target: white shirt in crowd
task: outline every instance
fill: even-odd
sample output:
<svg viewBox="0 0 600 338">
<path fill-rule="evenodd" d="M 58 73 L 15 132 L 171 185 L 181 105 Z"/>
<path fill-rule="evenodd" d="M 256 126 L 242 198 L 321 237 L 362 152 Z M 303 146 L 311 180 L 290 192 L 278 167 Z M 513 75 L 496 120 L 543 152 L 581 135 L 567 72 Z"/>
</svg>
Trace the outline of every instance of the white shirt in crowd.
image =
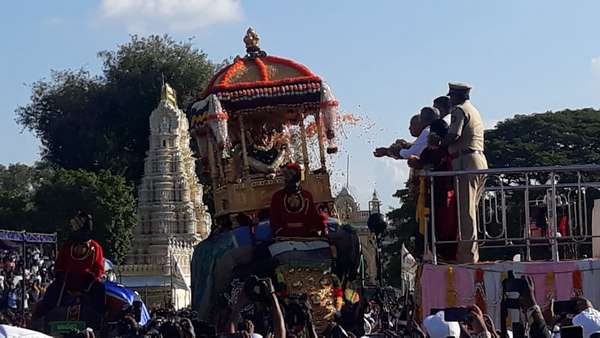
<svg viewBox="0 0 600 338">
<path fill-rule="evenodd" d="M 588 308 L 577 315 L 573 317 L 572 322 L 574 326 L 583 326 L 583 337 L 586 338 L 590 337 L 592 334 L 600 332 L 600 312 L 593 308 Z"/>
<path fill-rule="evenodd" d="M 423 326 L 426 332 L 430 338 L 442 338 L 453 337 L 457 338 L 460 337 L 460 326 L 458 322 L 446 322 L 444 316 L 444 312 L 440 310 L 437 314 L 426 317 L 423 321 Z"/>
<path fill-rule="evenodd" d="M 408 160 L 411 156 L 415 156 L 419 157 L 422 152 L 427 146 L 428 143 L 429 127 L 424 128 L 420 134 L 413 144 L 407 149 L 401 149 L 399 153 L 400 157 Z"/>
</svg>

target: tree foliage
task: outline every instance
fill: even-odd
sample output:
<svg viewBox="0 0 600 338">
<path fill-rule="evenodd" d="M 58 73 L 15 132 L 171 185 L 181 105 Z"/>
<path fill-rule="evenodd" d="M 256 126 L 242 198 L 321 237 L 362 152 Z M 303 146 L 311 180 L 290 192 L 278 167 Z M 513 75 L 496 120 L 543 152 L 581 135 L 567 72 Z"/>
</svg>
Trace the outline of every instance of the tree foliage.
<svg viewBox="0 0 600 338">
<path fill-rule="evenodd" d="M 157 105 L 163 80 L 168 82 L 177 92 L 179 105 L 184 108 L 198 95 L 213 72 L 215 67 L 202 52 L 192 47 L 190 43 L 177 42 L 167 36 L 138 37 L 134 35 L 129 42 L 120 46 L 115 51 L 104 51 L 97 53 L 103 64 L 101 75 L 95 76 L 85 69 L 58 71 L 53 71 L 50 78 L 33 83 L 30 103 L 16 109 L 18 123 L 35 133 L 41 141 L 43 159 L 66 169 L 80 169 L 96 172 L 105 170 L 124 175 L 129 181 L 138 182 L 143 172 L 143 160 L 148 147 L 149 125 L 149 115 Z"/>
<path fill-rule="evenodd" d="M 400 279 L 402 264 L 402 244 L 406 245 L 409 249 L 414 252 L 414 242 L 410 240 L 412 236 L 416 241 L 418 234 L 418 226 L 415 215 L 416 204 L 414 199 L 409 194 L 409 189 L 401 189 L 396 195 L 402 202 L 400 208 L 389 211 L 386 215 L 391 224 L 386 234 L 387 244 L 383 247 L 384 260 L 386 268 L 385 275 L 386 280 L 392 285 L 397 287 L 401 285 Z"/>
<path fill-rule="evenodd" d="M 22 164 L 11 164 L 7 166 L 0 165 L 0 227 L 5 229 L 20 230 L 29 226 L 32 214 L 33 205 L 31 199 L 41 182 L 50 177 L 53 173 L 53 169 L 40 163 L 33 166 L 29 166 Z"/>
<path fill-rule="evenodd" d="M 589 108 L 577 110 L 567 110 L 527 115 L 517 115 L 497 124 L 496 128 L 486 131 L 486 146 L 485 150 L 490 168 L 509 167 L 542 166 L 582 164 L 592 164 L 600 162 L 600 111 Z"/>
<path fill-rule="evenodd" d="M 93 215 L 94 221 L 93 237 L 101 243 L 108 257 L 116 262 L 120 262 L 128 252 L 133 228 L 136 224 L 134 190 L 123 177 L 114 175 L 107 171 L 101 171 L 94 173 L 81 170 L 57 170 L 39 165 L 32 167 L 21 165 L 12 165 L 7 168 L 0 166 L 0 227 L 9 229 L 51 233 L 57 232 L 61 241 L 67 238 L 70 233 L 69 220 L 80 210 L 85 210 Z M 12 179 L 19 177 L 18 182 Z"/>
<path fill-rule="evenodd" d="M 114 175 L 105 170 L 95 173 L 86 172 L 82 170 L 60 170 L 48 181 L 42 182 L 32 199 L 35 209 L 33 228 L 41 230 L 55 226 L 61 240 L 67 238 L 71 231 L 68 225 L 70 219 L 80 210 L 85 210 L 93 216 L 93 238 L 101 243 L 109 258 L 120 263 L 128 251 L 132 235 L 132 230 L 136 223 L 134 190 L 123 177 Z"/>
</svg>

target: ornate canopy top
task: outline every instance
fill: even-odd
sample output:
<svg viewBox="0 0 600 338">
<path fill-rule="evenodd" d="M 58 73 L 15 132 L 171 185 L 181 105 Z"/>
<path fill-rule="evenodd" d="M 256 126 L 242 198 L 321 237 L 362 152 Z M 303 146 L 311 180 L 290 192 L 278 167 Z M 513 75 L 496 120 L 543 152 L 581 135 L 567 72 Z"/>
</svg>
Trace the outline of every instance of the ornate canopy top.
<svg viewBox="0 0 600 338">
<path fill-rule="evenodd" d="M 251 113 L 256 110 L 266 111 L 285 111 L 301 109 L 310 112 L 319 110 L 322 102 L 322 79 L 311 71 L 307 67 L 292 60 L 274 56 L 269 56 L 259 48 L 260 38 L 253 28 L 248 28 L 244 40 L 247 54 L 243 57 L 237 56 L 233 63 L 220 70 L 211 80 L 199 99 L 198 102 L 205 100 L 211 95 L 215 95 L 225 112 L 230 116 L 239 113 Z M 203 104 L 193 104 L 190 113 L 192 119 L 191 127 L 193 128 L 207 120 L 202 108 L 207 106 Z"/>
<path fill-rule="evenodd" d="M 326 83 L 305 66 L 289 59 L 268 55 L 259 48 L 260 38 L 253 28 L 248 28 L 244 40 L 247 54 L 243 57 L 237 56 L 233 62 L 222 69 L 211 79 L 207 87 L 188 112 L 191 120 L 190 127 L 193 132 L 205 135 L 207 127 L 216 129 L 211 133 L 218 138 L 223 137 L 218 146 L 227 149 L 227 142 L 225 132 L 228 120 L 242 114 L 251 116 L 260 122 L 265 119 L 273 122 L 282 123 L 292 121 L 300 121 L 306 114 L 322 113 L 326 124 L 325 129 L 328 139 L 333 139 L 334 135 L 333 127 L 338 103 Z M 218 128 L 222 132 L 215 132 Z"/>
</svg>

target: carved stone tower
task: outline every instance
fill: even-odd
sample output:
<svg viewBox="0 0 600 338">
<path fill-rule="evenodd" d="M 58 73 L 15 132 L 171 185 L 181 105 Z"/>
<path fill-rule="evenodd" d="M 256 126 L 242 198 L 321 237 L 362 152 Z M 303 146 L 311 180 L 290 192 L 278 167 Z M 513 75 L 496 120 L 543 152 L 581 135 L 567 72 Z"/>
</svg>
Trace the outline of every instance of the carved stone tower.
<svg viewBox="0 0 600 338">
<path fill-rule="evenodd" d="M 144 175 L 138 190 L 138 225 L 136 226 L 131 250 L 127 258 L 127 265 L 122 267 L 121 272 L 125 277 L 122 283 L 133 288 L 148 287 L 171 286 L 174 276 L 180 288 L 185 289 L 185 285 L 181 285 L 181 276 L 188 286 L 190 282 L 190 261 L 194 245 L 208 236 L 210 227 L 210 217 L 202 200 L 203 192 L 195 173 L 195 164 L 189 144 L 188 122 L 186 116 L 177 106 L 174 91 L 165 83 L 162 92 L 161 99 L 157 108 L 150 114 L 150 130 L 149 149 L 146 156 L 144 168 Z M 174 291 L 175 303 L 181 297 Z"/>
</svg>

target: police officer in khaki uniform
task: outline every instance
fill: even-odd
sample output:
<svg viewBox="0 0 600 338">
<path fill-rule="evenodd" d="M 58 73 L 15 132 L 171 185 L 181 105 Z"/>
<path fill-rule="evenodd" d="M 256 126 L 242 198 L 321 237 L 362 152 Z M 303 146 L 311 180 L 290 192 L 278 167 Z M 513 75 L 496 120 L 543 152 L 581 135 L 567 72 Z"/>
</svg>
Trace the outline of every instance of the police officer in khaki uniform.
<svg viewBox="0 0 600 338">
<path fill-rule="evenodd" d="M 462 83 L 449 83 L 449 94 L 451 107 L 451 123 L 444 144 L 448 146 L 448 151 L 453 159 L 452 164 L 453 170 L 467 170 L 488 169 L 487 162 L 484 152 L 484 126 L 479 112 L 469 100 L 470 86 Z M 473 174 L 459 176 L 458 193 L 458 198 L 460 222 L 460 232 L 462 241 L 458 243 L 457 259 L 459 263 L 473 263 L 478 261 L 479 257 L 477 242 L 464 242 L 477 240 L 477 218 L 476 214 L 478 202 L 484 190 L 485 180 L 485 175 L 477 175 Z"/>
</svg>

